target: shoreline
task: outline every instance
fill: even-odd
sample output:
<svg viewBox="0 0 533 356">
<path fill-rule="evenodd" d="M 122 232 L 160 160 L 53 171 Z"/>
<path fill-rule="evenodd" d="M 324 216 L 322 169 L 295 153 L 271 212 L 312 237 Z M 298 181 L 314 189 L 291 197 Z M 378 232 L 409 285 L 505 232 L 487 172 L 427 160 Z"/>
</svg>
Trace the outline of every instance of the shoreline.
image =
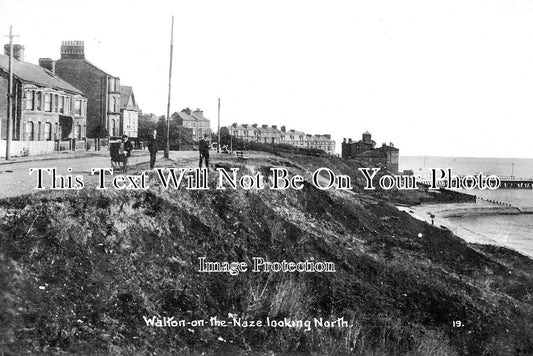
<svg viewBox="0 0 533 356">
<path fill-rule="evenodd" d="M 509 245 L 509 244 L 489 237 L 483 234 L 460 225 L 449 219 L 454 218 L 481 216 L 514 215 L 533 214 L 533 208 L 529 207 L 525 208 L 511 207 L 502 206 L 481 201 L 481 203 L 455 203 L 433 204 L 424 204 L 416 206 L 407 207 L 397 206 L 399 210 L 407 213 L 414 218 L 434 225 L 439 228 L 448 230 L 468 243 L 472 243 L 499 246 L 511 249 L 533 259 L 533 254 Z"/>
</svg>

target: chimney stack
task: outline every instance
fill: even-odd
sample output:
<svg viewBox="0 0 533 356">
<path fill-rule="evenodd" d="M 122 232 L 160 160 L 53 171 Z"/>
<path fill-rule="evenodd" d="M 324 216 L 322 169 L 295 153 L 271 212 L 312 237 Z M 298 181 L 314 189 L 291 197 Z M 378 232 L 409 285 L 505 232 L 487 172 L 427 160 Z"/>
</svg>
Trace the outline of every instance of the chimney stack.
<svg viewBox="0 0 533 356">
<path fill-rule="evenodd" d="M 199 115 L 197 116 L 203 117 L 203 110 L 200 110 L 198 107 L 194 112 L 194 114 Z"/>
<path fill-rule="evenodd" d="M 253 124 L 252 126 L 255 128 L 259 127 L 258 126 L 258 124 Z"/>
<path fill-rule="evenodd" d="M 39 58 L 39 66 L 46 69 L 55 74 L 55 61 L 50 58 Z"/>
<path fill-rule="evenodd" d="M 267 129 L 268 127 L 268 125 L 262 125 L 262 126 L 263 129 Z"/>
<path fill-rule="evenodd" d="M 277 125 L 272 125 L 272 128 L 277 130 Z"/>
<path fill-rule="evenodd" d="M 286 127 L 285 126 L 281 126 L 280 130 L 285 133 L 286 131 Z"/>
<path fill-rule="evenodd" d="M 84 41 L 63 41 L 61 47 L 61 59 L 85 59 L 84 50 Z"/>
<path fill-rule="evenodd" d="M 19 61 L 24 61 L 24 46 L 23 46 L 19 44 L 13 44 L 13 58 L 14 58 Z M 5 44 L 4 47 L 5 55 L 7 56 L 11 55 L 10 54 L 9 44 Z"/>
</svg>

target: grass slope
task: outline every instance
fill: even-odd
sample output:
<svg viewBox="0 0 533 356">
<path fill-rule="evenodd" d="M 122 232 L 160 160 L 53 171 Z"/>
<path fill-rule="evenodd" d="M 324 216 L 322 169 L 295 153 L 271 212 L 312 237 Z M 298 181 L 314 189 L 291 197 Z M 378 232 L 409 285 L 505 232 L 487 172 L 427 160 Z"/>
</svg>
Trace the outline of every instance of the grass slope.
<svg viewBox="0 0 533 356">
<path fill-rule="evenodd" d="M 533 355 L 533 261 L 512 251 L 500 248 L 470 245 L 446 231 L 435 228 L 401 213 L 389 203 L 395 193 L 363 192 L 360 180 L 351 192 L 321 191 L 307 183 L 302 191 L 241 190 L 178 191 L 160 189 L 152 178 L 150 192 L 84 190 L 79 192 L 43 193 L 0 201 L 0 283 L 3 287 L 0 299 L 0 342 L 5 355 L 22 353 L 139 354 L 229 354 L 404 355 Z M 146 328 L 143 316 L 174 316 L 178 319 L 207 319 L 212 316 L 227 318 L 229 312 L 250 320 L 279 319 L 346 318 L 351 327 L 304 329 L 290 328 L 236 328 L 208 327 Z M 337 273 L 243 273 L 237 276 L 197 273 L 199 256 L 212 261 L 246 261 L 257 255 L 271 261 L 302 261 L 312 258 L 336 263 Z M 331 158 L 295 156 L 252 156 L 241 168 L 249 172 L 266 171 L 272 166 L 283 166 L 306 177 L 320 165 L 354 177 L 358 164 Z M 452 321 L 461 320 L 465 327 L 453 328 Z M 235 166 L 235 161 L 217 164 Z M 399 201 L 408 198 L 398 192 Z"/>
</svg>

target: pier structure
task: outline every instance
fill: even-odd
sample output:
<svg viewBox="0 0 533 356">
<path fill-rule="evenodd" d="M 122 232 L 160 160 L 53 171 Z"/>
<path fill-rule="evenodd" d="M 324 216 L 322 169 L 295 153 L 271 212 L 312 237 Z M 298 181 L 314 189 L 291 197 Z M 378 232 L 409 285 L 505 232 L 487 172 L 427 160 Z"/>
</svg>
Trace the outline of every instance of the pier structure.
<svg viewBox="0 0 533 356">
<path fill-rule="evenodd" d="M 501 176 L 500 179 L 500 188 L 513 189 L 533 189 L 533 179 L 525 179 L 517 178 L 513 176 Z"/>
</svg>

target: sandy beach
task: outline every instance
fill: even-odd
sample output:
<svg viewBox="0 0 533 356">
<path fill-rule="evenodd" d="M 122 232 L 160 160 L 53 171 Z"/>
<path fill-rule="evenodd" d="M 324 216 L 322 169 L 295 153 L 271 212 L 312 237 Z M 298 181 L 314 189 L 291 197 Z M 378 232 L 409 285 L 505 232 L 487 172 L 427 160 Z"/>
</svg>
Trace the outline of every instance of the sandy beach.
<svg viewBox="0 0 533 356">
<path fill-rule="evenodd" d="M 420 220 L 425 221 L 438 227 L 449 230 L 466 241 L 470 243 L 489 244 L 501 246 L 513 249 L 530 257 L 533 258 L 533 255 L 529 249 L 524 249 L 511 242 L 506 236 L 502 236 L 501 239 L 487 236 L 484 234 L 465 227 L 458 224 L 455 218 L 462 217 L 500 215 L 518 215 L 530 212 L 526 209 L 522 209 L 511 206 L 504 206 L 481 200 L 476 203 L 427 204 L 409 207 L 398 207 L 399 210 L 409 213 L 413 217 Z"/>
</svg>

